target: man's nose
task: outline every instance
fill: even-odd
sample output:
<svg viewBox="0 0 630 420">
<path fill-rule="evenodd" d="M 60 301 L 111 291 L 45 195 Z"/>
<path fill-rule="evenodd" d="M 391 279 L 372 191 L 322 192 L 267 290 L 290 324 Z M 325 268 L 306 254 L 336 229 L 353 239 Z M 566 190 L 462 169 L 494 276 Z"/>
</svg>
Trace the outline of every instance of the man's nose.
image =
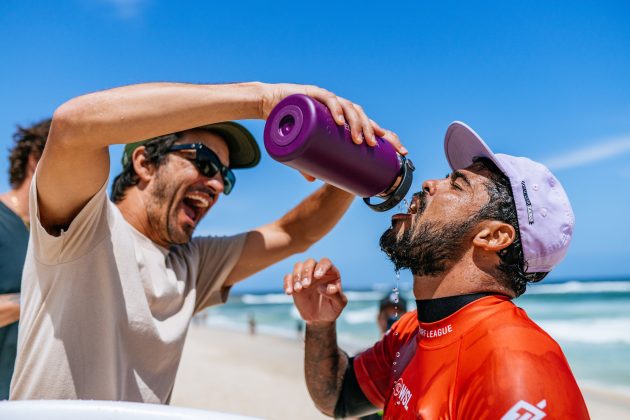
<svg viewBox="0 0 630 420">
<path fill-rule="evenodd" d="M 437 180 L 425 180 L 422 185 L 423 191 L 431 196 L 435 194 L 437 187 Z"/>
<path fill-rule="evenodd" d="M 211 178 L 206 178 L 205 185 L 209 188 L 216 192 L 217 196 L 218 195 L 224 192 L 224 183 L 222 178 L 220 174 L 218 172 L 217 174 Z"/>
</svg>

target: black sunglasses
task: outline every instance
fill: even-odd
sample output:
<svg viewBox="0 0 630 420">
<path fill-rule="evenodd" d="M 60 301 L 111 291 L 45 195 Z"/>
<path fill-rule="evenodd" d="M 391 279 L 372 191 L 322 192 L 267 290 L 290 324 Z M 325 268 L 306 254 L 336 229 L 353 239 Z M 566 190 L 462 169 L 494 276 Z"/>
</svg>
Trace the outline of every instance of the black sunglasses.
<svg viewBox="0 0 630 420">
<path fill-rule="evenodd" d="M 210 178 L 214 177 L 218 173 L 220 173 L 224 184 L 224 189 L 223 194 L 228 195 L 232 191 L 236 180 L 233 172 L 230 168 L 223 165 L 217 155 L 210 149 L 206 146 L 200 143 L 194 143 L 192 144 L 177 144 L 169 148 L 166 152 L 172 152 L 186 150 L 192 150 L 196 151 L 194 159 L 189 159 L 195 166 L 203 176 Z"/>
</svg>

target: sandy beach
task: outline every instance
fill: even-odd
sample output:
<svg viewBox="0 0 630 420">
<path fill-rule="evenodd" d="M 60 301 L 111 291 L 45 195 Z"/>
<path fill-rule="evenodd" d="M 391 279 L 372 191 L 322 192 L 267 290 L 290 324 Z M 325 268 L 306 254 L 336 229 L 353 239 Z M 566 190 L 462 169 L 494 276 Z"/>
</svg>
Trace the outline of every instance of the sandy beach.
<svg viewBox="0 0 630 420">
<path fill-rule="evenodd" d="M 231 331 L 192 325 L 189 333 L 174 390 L 171 404 L 175 406 L 198 408 L 270 419 L 320 419 L 327 418 L 316 409 L 310 399 L 304 382 L 303 371 L 303 344 L 300 340 L 260 335 L 251 336 L 245 332 Z M 630 398 L 587 388 L 582 388 L 592 418 L 596 420 L 630 418 Z"/>
</svg>

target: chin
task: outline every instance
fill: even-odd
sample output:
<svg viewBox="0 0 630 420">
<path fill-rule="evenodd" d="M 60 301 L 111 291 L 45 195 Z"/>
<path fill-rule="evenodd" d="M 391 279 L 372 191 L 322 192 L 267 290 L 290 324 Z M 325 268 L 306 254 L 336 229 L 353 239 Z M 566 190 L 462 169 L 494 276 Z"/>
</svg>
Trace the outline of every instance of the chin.
<svg viewBox="0 0 630 420">
<path fill-rule="evenodd" d="M 170 245 L 183 245 L 189 243 L 192 238 L 195 228 L 189 224 L 180 224 L 173 226 L 174 225 L 169 226 L 168 232 L 169 240 Z"/>
</svg>

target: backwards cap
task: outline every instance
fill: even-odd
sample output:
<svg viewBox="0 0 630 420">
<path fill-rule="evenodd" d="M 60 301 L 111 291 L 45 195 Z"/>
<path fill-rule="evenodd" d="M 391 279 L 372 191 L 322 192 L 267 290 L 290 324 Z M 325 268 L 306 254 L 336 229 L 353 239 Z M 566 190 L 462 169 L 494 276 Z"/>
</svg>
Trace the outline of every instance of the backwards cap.
<svg viewBox="0 0 630 420">
<path fill-rule="evenodd" d="M 518 224 L 524 257 L 524 268 L 526 273 L 548 272 L 564 258 L 572 237 L 575 218 L 567 195 L 557 178 L 543 165 L 527 158 L 493 153 L 477 133 L 462 122 L 456 121 L 449 126 L 446 133 L 444 146 L 447 159 L 451 168 L 457 170 L 465 168 L 473 164 L 473 159 L 477 157 L 489 158 L 510 181 L 518 218 Z"/>
</svg>

